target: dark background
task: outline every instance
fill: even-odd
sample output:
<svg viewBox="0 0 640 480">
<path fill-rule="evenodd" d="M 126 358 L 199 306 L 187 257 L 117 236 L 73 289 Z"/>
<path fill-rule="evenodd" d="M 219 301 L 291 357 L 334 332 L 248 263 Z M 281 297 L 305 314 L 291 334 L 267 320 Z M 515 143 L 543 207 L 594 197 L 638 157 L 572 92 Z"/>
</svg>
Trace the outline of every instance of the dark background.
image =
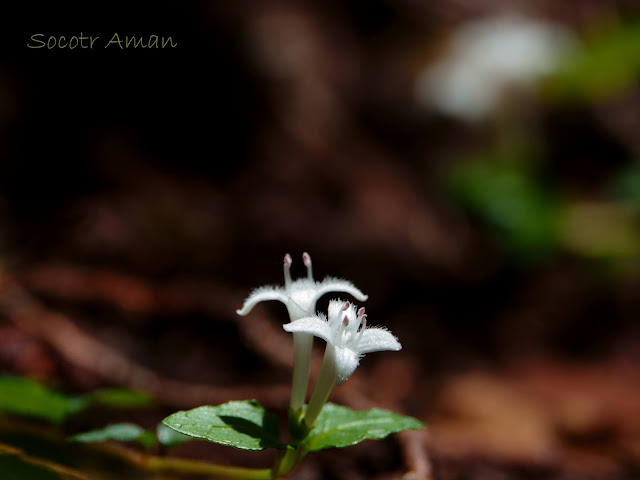
<svg viewBox="0 0 640 480">
<path fill-rule="evenodd" d="M 289 339 L 279 326 L 286 316 L 282 305 L 263 305 L 245 320 L 233 313 L 254 286 L 282 283 L 281 258 L 291 252 L 294 276 L 303 275 L 302 251 L 312 255 L 316 277 L 337 276 L 351 280 L 371 297 L 366 304 L 370 322 L 388 327 L 404 344 L 401 354 L 370 354 L 336 400 L 357 407 L 382 406 L 415 416 L 431 424 L 426 436 L 325 453 L 300 468 L 291 478 L 400 478 L 405 470 L 425 479 L 425 451 L 435 478 L 634 478 L 640 464 L 639 384 L 640 176 L 638 165 L 640 40 L 636 2 L 434 2 L 373 0 L 313 2 L 111 2 L 107 4 L 17 3 L 2 16 L 0 69 L 0 241 L 5 297 L 20 288 L 34 313 L 25 321 L 7 301 L 0 301 L 0 369 L 39 380 L 69 393 L 109 386 L 149 389 L 168 412 L 245 394 L 284 411 L 288 397 L 271 385 L 286 385 L 290 372 Z M 447 45 L 465 23 L 515 11 L 530 19 L 563 25 L 584 46 L 535 88 L 509 91 L 498 108 L 477 122 L 456 118 L 419 103 L 414 92 L 419 73 L 447 55 Z M 178 47 L 153 50 L 102 48 L 113 34 L 171 36 Z M 30 35 L 80 35 L 100 36 L 93 49 L 28 49 Z M 106 345 L 129 362 L 131 374 L 74 345 Z M 74 335 L 62 340 L 50 332 L 56 319 L 77 326 Z M 154 371 L 154 382 L 140 381 L 136 368 Z M 188 391 L 195 384 L 229 388 L 223 391 Z M 175 380 L 186 382 L 178 392 L 163 388 Z M 416 443 L 422 454 L 408 454 Z"/>
</svg>

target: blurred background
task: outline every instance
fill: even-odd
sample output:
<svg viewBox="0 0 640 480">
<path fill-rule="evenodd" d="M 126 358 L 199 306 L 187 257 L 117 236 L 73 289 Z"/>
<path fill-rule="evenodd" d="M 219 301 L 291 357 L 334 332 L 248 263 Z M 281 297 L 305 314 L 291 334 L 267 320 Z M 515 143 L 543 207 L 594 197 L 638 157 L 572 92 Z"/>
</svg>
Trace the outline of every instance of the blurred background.
<svg viewBox="0 0 640 480">
<path fill-rule="evenodd" d="M 282 304 L 263 304 L 244 319 L 234 313 L 252 288 L 281 283 L 283 254 L 292 253 L 294 277 L 304 275 L 301 253 L 310 252 L 317 279 L 329 275 L 349 279 L 370 296 L 365 306 L 371 323 L 388 327 L 404 344 L 401 353 L 369 354 L 348 384 L 335 390 L 333 400 L 356 408 L 387 407 L 427 421 L 429 430 L 308 457 L 290 479 L 632 479 L 640 476 L 640 20 L 637 1 L 374 0 L 274 2 L 219 0 L 14 5 L 2 18 L 0 82 L 0 370 L 73 395 L 108 387 L 142 389 L 156 398 L 156 406 L 142 411 L 95 412 L 54 428 L 31 420 L 2 419 L 0 441 L 93 474 L 90 478 L 152 478 L 64 445 L 63 436 L 124 418 L 151 425 L 173 410 L 252 397 L 283 414 L 288 404 L 291 352 L 290 338 L 280 327 L 287 315 Z M 27 48 L 32 34 L 71 35 L 99 36 L 93 49 Z M 210 445 L 190 444 L 176 449 L 176 455 L 260 464 L 267 457 L 243 455 Z M 176 48 L 103 48 L 115 31 L 121 36 L 171 36 Z"/>
</svg>

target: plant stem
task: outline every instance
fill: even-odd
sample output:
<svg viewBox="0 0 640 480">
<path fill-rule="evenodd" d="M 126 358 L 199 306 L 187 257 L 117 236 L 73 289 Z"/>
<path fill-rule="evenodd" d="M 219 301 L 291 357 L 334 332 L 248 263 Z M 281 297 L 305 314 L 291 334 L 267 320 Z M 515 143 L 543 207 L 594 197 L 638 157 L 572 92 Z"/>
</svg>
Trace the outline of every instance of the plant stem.
<svg viewBox="0 0 640 480">
<path fill-rule="evenodd" d="M 264 469 L 255 469 L 220 465 L 209 463 L 177 458 L 149 457 L 145 463 L 148 469 L 153 471 L 174 472 L 209 475 L 224 479 L 235 480 L 272 480 L 272 469 L 268 468 Z"/>
<path fill-rule="evenodd" d="M 298 446 L 296 449 L 288 448 L 286 452 L 276 463 L 272 471 L 273 475 L 272 479 L 277 479 L 293 470 L 307 453 L 305 450 Z"/>
<path fill-rule="evenodd" d="M 102 450 L 112 453 L 131 464 L 141 469 L 156 472 L 174 472 L 179 473 L 209 475 L 217 478 L 229 480 L 273 480 L 273 468 L 256 469 L 221 465 L 205 462 L 179 458 L 150 456 L 143 453 L 127 449 L 118 445 L 103 445 Z"/>
</svg>

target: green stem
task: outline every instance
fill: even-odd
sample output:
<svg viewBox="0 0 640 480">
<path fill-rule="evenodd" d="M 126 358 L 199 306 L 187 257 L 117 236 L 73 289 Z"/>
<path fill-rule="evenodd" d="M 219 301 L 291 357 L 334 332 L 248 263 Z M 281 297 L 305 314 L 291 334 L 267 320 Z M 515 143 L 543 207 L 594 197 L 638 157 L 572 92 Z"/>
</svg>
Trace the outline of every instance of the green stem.
<svg viewBox="0 0 640 480">
<path fill-rule="evenodd" d="M 221 465 L 193 460 L 179 458 L 151 456 L 116 445 L 110 445 L 106 444 L 101 446 L 103 451 L 107 451 L 136 466 L 144 470 L 156 472 L 172 472 L 188 474 L 192 474 L 209 475 L 217 478 L 229 480 L 273 480 L 273 469 L 269 468 L 261 469 L 256 469 Z"/>
<path fill-rule="evenodd" d="M 291 472 L 305 456 L 307 452 L 300 447 L 294 448 L 296 449 L 291 448 L 287 449 L 286 453 L 283 455 L 275 465 L 273 471 L 272 469 L 273 477 L 272 478 L 276 479 Z"/>
<path fill-rule="evenodd" d="M 221 465 L 178 458 L 149 457 L 146 462 L 147 468 L 153 471 L 174 472 L 209 475 L 224 479 L 237 480 L 272 480 L 272 470 L 268 468 L 266 469 L 255 469 Z"/>
</svg>

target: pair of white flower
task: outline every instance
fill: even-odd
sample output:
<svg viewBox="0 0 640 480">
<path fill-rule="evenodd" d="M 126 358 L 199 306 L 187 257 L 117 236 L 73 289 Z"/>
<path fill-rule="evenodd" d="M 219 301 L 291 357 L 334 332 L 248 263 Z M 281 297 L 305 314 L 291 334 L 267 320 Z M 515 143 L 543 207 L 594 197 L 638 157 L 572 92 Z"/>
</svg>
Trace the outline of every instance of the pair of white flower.
<svg viewBox="0 0 640 480">
<path fill-rule="evenodd" d="M 358 300 L 365 301 L 368 297 L 350 282 L 330 277 L 326 277 L 322 282 L 313 281 L 311 257 L 305 252 L 302 257 L 307 270 L 307 277 L 292 281 L 290 270 L 292 259 L 288 253 L 284 258 L 284 271 L 285 283 L 284 287 L 261 287 L 253 291 L 245 301 L 243 307 L 236 312 L 240 315 L 247 315 L 257 303 L 269 300 L 278 300 L 286 305 L 290 318 L 290 323 L 284 325 L 285 330 L 294 334 L 294 362 L 292 388 L 290 407 L 293 412 L 301 412 L 306 396 L 313 339 L 316 336 L 326 341 L 327 345 L 319 378 L 304 415 L 304 420 L 307 426 L 312 426 L 328 398 L 332 388 L 345 382 L 358 366 L 360 358 L 366 353 L 387 350 L 397 351 L 401 349 L 401 345 L 391 333 L 381 328 L 367 328 L 364 308 L 358 309 L 348 301 L 331 300 L 328 309 L 328 317 L 315 313 L 317 299 L 330 292 L 343 292 L 351 295 Z"/>
</svg>

